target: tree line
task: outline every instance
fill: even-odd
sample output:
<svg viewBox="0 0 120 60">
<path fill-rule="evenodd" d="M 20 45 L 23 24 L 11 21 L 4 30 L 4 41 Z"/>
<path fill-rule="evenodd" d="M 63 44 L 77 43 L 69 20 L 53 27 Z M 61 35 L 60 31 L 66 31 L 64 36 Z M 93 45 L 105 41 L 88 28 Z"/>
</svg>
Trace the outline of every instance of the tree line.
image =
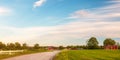
<svg viewBox="0 0 120 60">
<path fill-rule="evenodd" d="M 91 37 L 91 38 L 87 40 L 86 45 L 81 45 L 73 46 L 69 46 L 63 47 L 65 46 L 60 46 L 56 47 L 52 46 L 54 50 L 55 49 L 60 49 L 58 50 L 65 49 L 102 49 L 105 47 L 103 46 L 112 45 L 118 45 L 120 50 L 120 44 L 118 43 L 114 40 L 110 38 L 106 38 L 103 42 L 103 45 L 99 45 L 99 43 L 96 37 Z M 36 49 L 40 49 L 41 48 L 45 49 L 49 46 L 39 46 L 39 44 L 34 44 L 34 46 L 29 46 L 25 43 L 21 44 L 19 42 L 11 43 L 3 44 L 5 43 L 0 42 L 0 50 L 17 50 L 30 49 L 28 50 Z"/>
<path fill-rule="evenodd" d="M 29 46 L 25 43 L 21 44 L 19 42 L 11 43 L 3 44 L 5 43 L 0 42 L 0 50 L 17 50 L 30 49 L 39 49 L 40 48 L 39 44 L 34 44 L 34 46 Z"/>
<path fill-rule="evenodd" d="M 103 46 L 100 46 L 98 45 L 99 43 L 96 37 L 92 37 L 87 41 L 87 45 L 88 49 L 95 49 L 102 48 L 109 45 L 116 45 L 120 46 L 119 43 L 118 43 L 114 40 L 110 38 L 106 38 L 103 42 Z"/>
<path fill-rule="evenodd" d="M 105 46 L 112 45 L 117 45 L 120 50 L 120 44 L 114 40 L 110 38 L 106 38 L 103 42 L 103 45 L 99 45 L 99 43 L 96 37 L 91 37 L 91 38 L 87 40 L 86 45 L 79 45 L 75 46 L 71 46 L 63 47 L 62 45 L 60 49 L 66 49 L 64 48 L 71 49 L 75 50 L 74 49 L 76 50 L 77 49 L 104 49 Z"/>
</svg>

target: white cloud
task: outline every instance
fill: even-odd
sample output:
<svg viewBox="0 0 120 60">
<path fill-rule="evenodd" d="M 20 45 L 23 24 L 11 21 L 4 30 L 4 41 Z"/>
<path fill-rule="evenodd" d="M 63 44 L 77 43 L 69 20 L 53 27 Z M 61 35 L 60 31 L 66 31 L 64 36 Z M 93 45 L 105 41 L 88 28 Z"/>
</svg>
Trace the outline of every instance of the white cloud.
<svg viewBox="0 0 120 60">
<path fill-rule="evenodd" d="M 33 7 L 35 8 L 43 5 L 44 2 L 45 4 L 46 0 L 40 0 L 35 2 Z"/>
<path fill-rule="evenodd" d="M 89 20 L 87 21 L 92 20 L 96 21 L 107 20 L 111 20 L 112 17 L 113 19 L 116 18 L 120 18 L 120 10 L 119 12 L 120 8 L 120 0 L 112 0 L 109 2 L 113 4 L 109 5 L 99 8 L 89 9 L 90 10 L 87 9 L 79 10 L 75 12 L 72 14 L 71 14 L 70 18 L 76 19 L 80 19 Z"/>
<path fill-rule="evenodd" d="M 80 10 L 73 13 L 70 17 L 73 18 L 78 19 L 80 20 L 72 22 L 62 25 L 52 26 L 34 27 L 24 28 L 8 27 L 0 27 L 0 34 L 4 37 L 0 37 L 0 40 L 6 42 L 16 42 L 14 41 L 22 42 L 26 42 L 30 44 L 36 43 L 40 43 L 42 45 L 58 45 L 62 44 L 65 45 L 74 44 L 72 45 L 84 44 L 87 39 L 84 38 L 88 38 L 92 36 L 98 37 L 113 38 L 120 38 L 120 21 L 113 21 L 115 22 L 107 21 L 104 20 L 110 20 L 112 18 L 120 18 L 120 12 L 118 7 L 119 4 L 114 1 L 115 3 L 112 5 L 107 6 L 99 8 L 98 8 L 91 10 Z M 86 20 L 87 20 L 87 22 L 83 21 L 81 21 L 81 19 Z M 96 22 L 92 22 L 88 20 L 93 20 Z M 83 40 L 84 42 L 84 43 L 82 42 Z M 81 41 L 76 41 L 79 40 Z M 72 42 L 69 42 L 70 41 Z"/>
<path fill-rule="evenodd" d="M 0 7 L 0 16 L 5 16 L 11 14 L 12 10 L 6 7 Z"/>
<path fill-rule="evenodd" d="M 87 40 L 84 38 L 88 38 L 92 36 L 99 37 L 103 37 L 108 38 L 106 37 L 110 38 L 108 37 L 115 38 L 119 38 L 120 36 L 119 31 L 120 33 L 120 22 L 93 22 L 94 23 L 89 22 L 85 22 L 75 21 L 77 22 L 73 22 L 63 25 L 54 26 L 44 27 L 37 27 L 23 28 L 7 27 L 1 27 L 0 30 L 4 30 L 0 32 L 1 36 L 3 34 L 7 34 L 5 35 L 1 38 L 0 39 L 1 40 L 5 42 L 16 42 L 14 41 L 22 42 L 26 42 L 30 44 L 39 43 L 42 45 L 47 45 L 45 44 L 50 45 L 48 44 L 53 45 L 54 45 L 54 42 L 57 46 L 57 44 L 60 45 L 58 41 L 61 41 L 62 44 L 67 45 L 67 44 L 69 45 L 69 42 L 64 42 L 66 41 L 70 41 L 75 40 L 74 42 L 77 40 L 75 39 L 79 39 L 80 40 L 78 43 L 77 41 L 76 43 L 81 44 L 79 43 L 84 44 L 86 43 L 83 43 L 80 42 L 80 41 L 85 41 L 84 42 Z M 70 44 L 74 44 L 74 43 L 70 43 Z M 82 40 L 81 40 L 80 39 L 84 39 Z M 52 43 L 49 43 L 50 42 Z"/>
</svg>

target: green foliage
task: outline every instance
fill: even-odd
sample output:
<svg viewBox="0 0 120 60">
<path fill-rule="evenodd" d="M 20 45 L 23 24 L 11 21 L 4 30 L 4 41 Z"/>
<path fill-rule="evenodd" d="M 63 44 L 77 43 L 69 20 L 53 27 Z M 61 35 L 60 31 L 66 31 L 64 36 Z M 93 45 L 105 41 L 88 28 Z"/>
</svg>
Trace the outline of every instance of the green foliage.
<svg viewBox="0 0 120 60">
<path fill-rule="evenodd" d="M 46 49 L 41 47 L 40 48 L 39 44 L 35 44 L 34 46 L 29 46 L 25 43 L 22 44 L 22 46 L 19 42 L 11 43 L 3 44 L 5 43 L 0 42 L 0 50 L 30 50 L 41 49 L 39 48 Z"/>
<path fill-rule="evenodd" d="M 4 50 L 6 47 L 6 45 L 1 42 L 0 43 L 0 50 Z"/>
<path fill-rule="evenodd" d="M 13 43 L 8 43 L 7 46 L 7 50 L 15 50 L 15 44 Z"/>
<path fill-rule="evenodd" d="M 100 46 L 97 45 L 99 44 L 96 38 L 94 37 L 92 37 L 88 40 L 87 45 L 89 49 L 96 49 Z"/>
<path fill-rule="evenodd" d="M 22 49 L 22 47 L 20 43 L 18 42 L 16 42 L 15 45 L 15 49 L 19 49 L 18 50 Z"/>
<path fill-rule="evenodd" d="M 105 45 L 103 46 L 111 45 L 115 45 L 116 44 L 115 40 L 111 39 L 112 38 L 108 38 L 106 39 L 105 39 L 103 43 Z"/>
<path fill-rule="evenodd" d="M 63 46 L 59 46 L 60 51 L 61 50 L 65 48 Z"/>
<path fill-rule="evenodd" d="M 33 48 L 35 49 L 39 49 L 40 48 L 39 44 L 35 44 Z"/>
<path fill-rule="evenodd" d="M 55 60 L 120 60 L 120 56 L 119 58 L 120 54 L 120 51 L 118 50 L 67 50 L 69 51 L 64 51 L 60 53 L 57 55 L 56 56 L 54 59 Z"/>
<path fill-rule="evenodd" d="M 22 49 L 28 49 L 28 47 L 26 43 L 23 43 L 22 45 Z"/>
</svg>

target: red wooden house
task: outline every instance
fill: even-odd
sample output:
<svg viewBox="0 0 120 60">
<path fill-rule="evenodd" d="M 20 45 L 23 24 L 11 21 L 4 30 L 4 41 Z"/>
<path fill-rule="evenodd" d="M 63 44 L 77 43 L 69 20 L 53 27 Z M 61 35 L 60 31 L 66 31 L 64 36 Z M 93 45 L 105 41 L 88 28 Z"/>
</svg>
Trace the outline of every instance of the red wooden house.
<svg viewBox="0 0 120 60">
<path fill-rule="evenodd" d="M 105 46 L 105 49 L 109 49 L 114 50 L 118 49 L 118 46 L 116 45 L 109 45 Z"/>
</svg>

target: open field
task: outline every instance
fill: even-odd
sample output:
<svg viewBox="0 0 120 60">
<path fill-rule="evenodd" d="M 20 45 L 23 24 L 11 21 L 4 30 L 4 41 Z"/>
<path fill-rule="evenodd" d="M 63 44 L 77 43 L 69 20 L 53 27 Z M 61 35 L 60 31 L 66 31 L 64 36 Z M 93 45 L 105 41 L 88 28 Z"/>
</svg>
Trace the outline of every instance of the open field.
<svg viewBox="0 0 120 60">
<path fill-rule="evenodd" d="M 61 51 L 47 51 L 49 52 L 44 52 L 40 53 L 30 54 L 19 56 L 14 57 L 6 59 L 3 60 L 17 60 L 15 59 L 20 60 L 52 60 L 54 56 L 60 52 Z"/>
<path fill-rule="evenodd" d="M 6 58 L 18 56 L 28 54 L 37 53 L 41 52 L 45 52 L 47 50 L 26 50 L 22 51 L 21 49 L 22 52 L 17 51 L 19 52 L 14 51 L 16 52 L 12 51 L 13 52 L 9 51 L 11 52 L 7 51 L 2 51 L 5 52 L 0 54 L 0 59 L 5 59 Z"/>
<path fill-rule="evenodd" d="M 66 50 L 68 51 L 64 51 L 60 53 L 57 55 L 56 56 L 54 59 L 55 60 L 120 60 L 120 50 Z"/>
</svg>

